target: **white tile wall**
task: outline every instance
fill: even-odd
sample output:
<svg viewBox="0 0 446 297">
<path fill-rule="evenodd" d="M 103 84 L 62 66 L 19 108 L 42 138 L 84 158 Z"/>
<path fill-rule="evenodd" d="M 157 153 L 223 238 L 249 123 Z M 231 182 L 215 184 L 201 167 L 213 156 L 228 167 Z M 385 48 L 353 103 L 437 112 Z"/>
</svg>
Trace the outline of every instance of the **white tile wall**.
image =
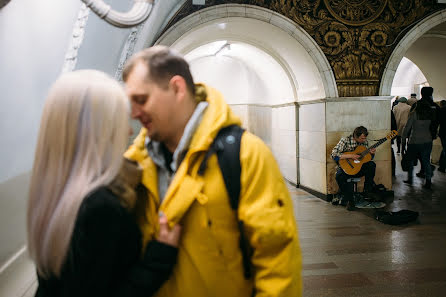
<svg viewBox="0 0 446 297">
<path fill-rule="evenodd" d="M 354 128 L 361 125 L 366 127 L 369 130 L 386 130 L 390 129 L 390 113 L 389 102 L 386 100 L 381 100 L 375 101 L 369 100 L 371 101 L 351 101 L 327 102 L 326 112 L 326 120 L 327 132 L 344 131 L 353 131 Z"/>
<path fill-rule="evenodd" d="M 299 106 L 299 131 L 326 131 L 325 124 L 325 103 L 316 103 L 314 104 L 305 104 Z"/>
<path fill-rule="evenodd" d="M 319 162 L 311 160 L 299 158 L 299 164 L 300 184 L 304 186 L 319 192 L 323 194 L 327 194 L 326 177 L 326 162 Z"/>
<path fill-rule="evenodd" d="M 291 106 L 286 106 L 274 108 L 272 110 L 272 150 L 277 159 L 283 175 L 288 180 L 298 185 L 297 162 L 297 143 L 298 133 L 296 130 L 296 112 L 297 108 L 293 105 Z"/>
<path fill-rule="evenodd" d="M 300 158 L 305 159 L 311 160 L 323 163 L 327 162 L 326 161 L 326 133 L 324 132 L 302 131 L 299 131 L 299 154 Z"/>
<path fill-rule="evenodd" d="M 245 128 L 249 128 L 248 106 L 249 105 L 230 105 L 231 109 L 234 113 L 236 115 L 240 118 L 242 122 L 242 126 Z"/>
</svg>

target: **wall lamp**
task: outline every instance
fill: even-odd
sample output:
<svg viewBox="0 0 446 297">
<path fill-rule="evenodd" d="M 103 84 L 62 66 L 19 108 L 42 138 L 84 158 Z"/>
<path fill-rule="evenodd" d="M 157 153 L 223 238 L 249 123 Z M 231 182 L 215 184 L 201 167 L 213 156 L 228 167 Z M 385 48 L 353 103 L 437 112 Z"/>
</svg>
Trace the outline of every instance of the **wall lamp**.
<svg viewBox="0 0 446 297">
<path fill-rule="evenodd" d="M 135 26 L 145 21 L 150 14 L 153 4 L 153 0 L 135 0 L 133 6 L 129 11 L 125 13 L 117 12 L 111 8 L 111 6 L 107 4 L 102 0 L 80 0 L 96 14 L 101 18 L 113 25 L 117 27 L 126 28 Z"/>
</svg>

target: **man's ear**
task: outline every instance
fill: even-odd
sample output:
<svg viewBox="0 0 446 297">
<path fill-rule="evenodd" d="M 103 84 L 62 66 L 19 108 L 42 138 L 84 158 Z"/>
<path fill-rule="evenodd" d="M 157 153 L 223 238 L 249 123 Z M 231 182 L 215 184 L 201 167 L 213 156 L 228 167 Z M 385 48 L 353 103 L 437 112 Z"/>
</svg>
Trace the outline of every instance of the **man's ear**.
<svg viewBox="0 0 446 297">
<path fill-rule="evenodd" d="M 172 77 L 169 82 L 170 86 L 174 92 L 177 99 L 178 97 L 180 100 L 186 97 L 187 91 L 187 86 L 185 80 L 182 76 L 178 75 L 176 75 Z"/>
</svg>

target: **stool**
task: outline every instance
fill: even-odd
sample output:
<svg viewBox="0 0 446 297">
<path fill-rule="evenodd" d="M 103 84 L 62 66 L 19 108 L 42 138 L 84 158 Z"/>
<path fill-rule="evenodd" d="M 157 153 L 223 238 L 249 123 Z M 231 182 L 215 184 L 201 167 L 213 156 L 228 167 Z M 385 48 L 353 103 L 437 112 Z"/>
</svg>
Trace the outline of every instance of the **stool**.
<svg viewBox="0 0 446 297">
<path fill-rule="evenodd" d="M 361 179 L 362 178 L 358 177 L 347 178 L 347 183 L 352 183 L 353 185 L 353 200 L 355 203 L 361 200 L 362 196 L 359 192 L 358 194 L 357 185 L 357 183 L 361 181 Z"/>
<path fill-rule="evenodd" d="M 357 193 L 357 183 L 361 181 L 361 178 L 359 177 L 352 177 L 354 178 L 349 178 L 347 179 L 347 183 L 353 183 L 353 193 Z"/>
</svg>

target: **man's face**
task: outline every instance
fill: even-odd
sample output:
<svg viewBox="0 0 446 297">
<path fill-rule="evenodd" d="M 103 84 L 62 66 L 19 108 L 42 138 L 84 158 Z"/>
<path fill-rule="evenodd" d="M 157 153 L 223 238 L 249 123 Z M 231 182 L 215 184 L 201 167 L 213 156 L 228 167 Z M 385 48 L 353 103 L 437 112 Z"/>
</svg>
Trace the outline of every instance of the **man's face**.
<svg viewBox="0 0 446 297">
<path fill-rule="evenodd" d="M 147 79 L 147 66 L 142 63 L 137 63 L 127 77 L 126 86 L 126 91 L 131 103 L 131 114 L 133 119 L 138 119 L 141 123 L 143 127 L 147 129 L 150 139 L 161 142 L 169 140 L 173 133 L 172 131 L 173 127 L 171 119 L 175 117 L 174 105 L 175 107 L 175 93 L 168 82 L 165 87 L 161 86 L 152 81 Z"/>
<path fill-rule="evenodd" d="M 367 136 L 364 135 L 364 134 L 360 134 L 362 135 L 358 137 L 355 137 L 355 140 L 359 143 L 363 143 L 367 140 Z"/>
</svg>

